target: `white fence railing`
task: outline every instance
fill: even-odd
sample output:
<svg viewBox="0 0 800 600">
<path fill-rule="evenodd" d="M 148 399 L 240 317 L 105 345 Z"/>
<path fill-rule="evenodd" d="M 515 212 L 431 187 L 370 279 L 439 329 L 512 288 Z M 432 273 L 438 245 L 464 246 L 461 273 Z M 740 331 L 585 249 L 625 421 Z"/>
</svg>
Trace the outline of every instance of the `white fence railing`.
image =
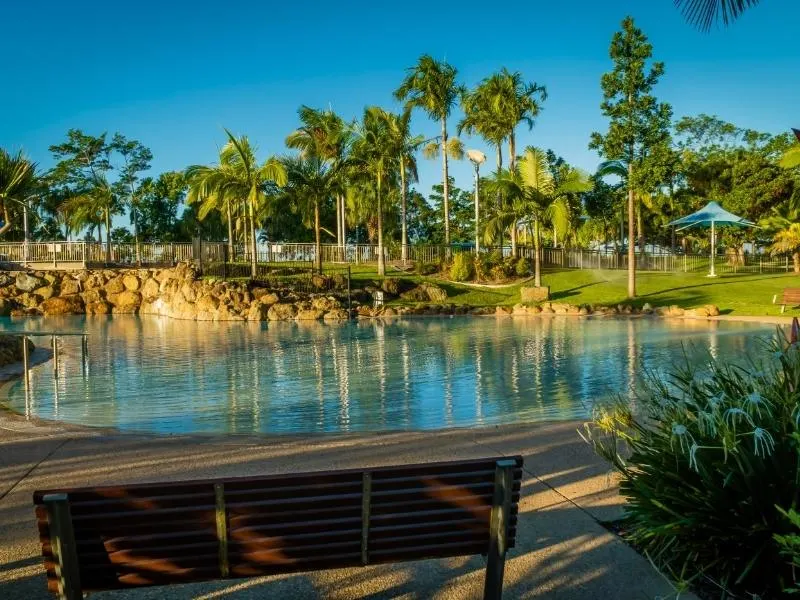
<svg viewBox="0 0 800 600">
<path fill-rule="evenodd" d="M 232 249 L 222 242 L 167 243 L 115 244 L 108 246 L 96 242 L 56 241 L 52 242 L 18 242 L 0 243 L 0 262 L 58 268 L 110 265 L 168 265 L 190 260 L 209 262 L 248 262 L 250 257 L 250 249 L 236 244 Z M 584 269 L 628 269 L 628 254 L 605 250 L 542 248 L 542 265 L 547 268 Z M 673 253 L 640 253 L 636 255 L 637 269 L 645 271 L 678 272 L 702 272 L 709 270 L 710 255 Z M 716 258 L 716 271 L 720 273 L 755 272 L 789 272 L 794 268 L 790 256 L 774 256 L 763 254 L 728 255 Z M 262 243 L 257 246 L 258 260 L 264 262 L 311 261 L 316 260 L 316 246 L 312 243 Z M 377 245 L 353 244 L 342 246 L 324 243 L 320 248 L 323 263 L 376 264 L 378 257 Z M 406 260 L 416 263 L 434 263 L 449 260 L 457 253 L 474 251 L 470 246 L 415 245 L 406 247 Z M 403 254 L 400 245 L 384 247 L 384 255 L 387 262 L 401 262 Z M 516 249 L 517 256 L 533 260 L 534 248 L 519 245 Z M 504 258 L 512 255 L 510 246 L 499 248 L 482 248 L 481 252 L 499 252 Z"/>
<path fill-rule="evenodd" d="M 108 247 L 104 244 L 93 242 L 71 241 L 56 241 L 54 242 L 24 242 L 0 243 L 0 262 L 12 263 L 24 265 L 33 264 L 41 267 L 48 266 L 55 268 L 79 265 L 83 266 L 108 264 L 119 265 L 168 265 L 193 258 L 193 243 L 139 244 L 137 253 L 137 244 L 113 243 Z"/>
</svg>

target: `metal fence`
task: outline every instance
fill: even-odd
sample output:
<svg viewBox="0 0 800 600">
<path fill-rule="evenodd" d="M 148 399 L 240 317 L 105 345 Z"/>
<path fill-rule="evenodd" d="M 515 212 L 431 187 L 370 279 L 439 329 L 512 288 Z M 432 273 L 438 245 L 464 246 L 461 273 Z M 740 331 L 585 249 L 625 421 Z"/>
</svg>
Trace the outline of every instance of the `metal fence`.
<svg viewBox="0 0 800 600">
<path fill-rule="evenodd" d="M 108 246 L 97 242 L 69 241 L 55 241 L 53 242 L 24 242 L 0 243 L 0 263 L 9 263 L 38 268 L 83 268 L 102 265 L 117 266 L 126 266 L 135 265 L 152 266 L 173 265 L 179 262 L 193 259 L 193 243 L 143 243 L 138 245 L 130 243 L 113 243 Z"/>
<path fill-rule="evenodd" d="M 109 249 L 102 243 L 73 241 L 0 243 L 0 263 L 13 264 L 35 268 L 81 268 L 106 266 L 165 266 L 191 260 L 203 267 L 212 263 L 225 263 L 230 265 L 250 263 L 251 250 L 248 246 L 196 240 L 191 243 L 148 243 L 134 244 L 111 244 Z M 602 250 L 542 248 L 542 265 L 546 268 L 587 269 L 628 269 L 628 253 L 617 252 L 612 249 Z M 789 272 L 794 267 L 789 255 L 775 256 L 764 254 L 729 254 L 716 257 L 716 269 L 718 273 Z M 710 256 L 705 254 L 662 253 L 637 253 L 636 262 L 638 270 L 669 272 L 703 272 L 709 269 Z M 335 265 L 372 265 L 378 262 L 378 246 L 369 244 L 324 244 L 319 247 L 323 263 L 330 269 Z M 317 250 L 314 243 L 262 243 L 257 246 L 258 262 L 266 264 L 281 263 L 311 263 L 316 260 Z M 413 244 L 406 248 L 406 260 L 415 263 L 439 263 L 450 260 L 455 254 L 474 251 L 470 245 L 433 245 Z M 394 244 L 383 248 L 386 263 L 401 263 L 403 258 L 402 246 Z M 513 254 L 510 246 L 481 248 L 481 252 L 495 252 L 506 258 Z M 534 249 L 528 246 L 516 246 L 516 256 L 533 259 Z"/>
</svg>

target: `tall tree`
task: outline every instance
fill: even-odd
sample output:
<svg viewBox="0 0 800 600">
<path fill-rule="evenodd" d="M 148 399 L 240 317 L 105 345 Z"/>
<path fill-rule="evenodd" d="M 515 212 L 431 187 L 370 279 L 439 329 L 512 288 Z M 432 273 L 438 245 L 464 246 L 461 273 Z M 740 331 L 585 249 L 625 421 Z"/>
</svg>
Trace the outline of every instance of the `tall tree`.
<svg viewBox="0 0 800 600">
<path fill-rule="evenodd" d="M 240 203 L 249 234 L 251 275 L 254 279 L 257 274 L 257 253 L 256 214 L 265 212 L 264 207 L 277 194 L 276 186 L 286 185 L 287 175 L 284 166 L 276 157 L 270 157 L 259 165 L 255 155 L 256 150 L 246 136 L 237 137 L 225 129 L 228 140 L 219 153 L 219 165 L 211 166 L 194 165 L 187 168 L 186 175 L 189 185 L 188 202 L 201 202 L 201 218 L 213 210 L 225 210 L 229 224 L 229 234 L 232 214 L 232 204 L 236 202 Z"/>
<path fill-rule="evenodd" d="M 609 121 L 609 129 L 605 135 L 596 132 L 592 134 L 589 148 L 598 150 L 608 160 L 623 160 L 628 170 L 627 184 L 628 198 L 628 296 L 633 299 L 636 295 L 636 260 L 633 241 L 635 234 L 635 190 L 639 182 L 636 178 L 647 174 L 643 166 L 652 150 L 668 141 L 672 109 L 667 103 L 659 103 L 651 92 L 664 72 L 664 63 L 652 62 L 648 70 L 647 64 L 652 58 L 652 48 L 643 32 L 637 27 L 630 16 L 622 21 L 622 31 L 615 33 L 612 40 L 609 53 L 614 65 L 613 71 L 603 74 L 601 82 L 604 98 L 600 108 Z"/>
<path fill-rule="evenodd" d="M 13 226 L 12 214 L 19 214 L 20 207 L 28 205 L 30 198 L 40 189 L 40 181 L 36 171 L 36 164 L 27 159 L 21 151 L 13 155 L 0 147 L 0 213 L 2 213 L 2 225 L 0 225 L 0 236 L 5 233 Z"/>
<path fill-rule="evenodd" d="M 152 158 L 152 154 L 149 149 L 136 140 L 130 140 L 117 132 L 113 137 L 109 147 L 122 158 L 122 163 L 117 184 L 123 196 L 127 199 L 127 205 L 131 222 L 133 226 L 133 233 L 137 265 L 141 263 L 141 258 L 139 242 L 139 224 L 137 186 L 140 173 L 149 169 Z"/>
<path fill-rule="evenodd" d="M 302 125 L 286 137 L 286 145 L 291 148 L 299 149 L 303 157 L 315 157 L 327 163 L 340 181 L 340 190 L 336 196 L 336 240 L 342 248 L 346 242 L 346 214 L 344 194 L 346 171 L 345 166 L 353 139 L 353 127 L 351 123 L 346 123 L 341 117 L 331 110 L 320 110 L 301 105 L 298 114 Z"/>
<path fill-rule="evenodd" d="M 312 155 L 285 158 L 283 162 L 288 176 L 286 185 L 283 192 L 293 210 L 300 213 L 306 226 L 313 228 L 315 235 L 315 258 L 317 271 L 322 272 L 321 233 L 323 229 L 320 216 L 323 206 L 331 200 L 338 197 L 340 190 L 335 169 L 318 156 Z"/>
<path fill-rule="evenodd" d="M 379 276 L 385 275 L 385 260 L 383 232 L 384 197 L 391 183 L 392 174 L 397 173 L 399 157 L 391 129 L 392 114 L 376 106 L 372 106 L 365 109 L 362 122 L 358 125 L 357 136 L 353 149 L 353 163 L 357 171 L 364 177 L 370 178 L 375 183 L 375 212 L 377 216 L 378 271 Z"/>
<path fill-rule="evenodd" d="M 142 180 L 136 190 L 138 217 L 138 235 L 142 241 L 150 242 L 183 241 L 178 229 L 179 218 L 178 213 L 185 199 L 187 186 L 183 174 L 179 172 L 164 172 L 154 179 L 149 177 Z"/>
<path fill-rule="evenodd" d="M 387 121 L 389 141 L 393 145 L 397 160 L 400 184 L 401 226 L 401 258 L 403 262 L 407 262 L 408 250 L 407 211 L 407 199 L 409 178 L 412 182 L 418 181 L 416 157 L 416 152 L 425 141 L 424 136 L 420 135 L 413 135 L 411 131 L 411 109 L 406 109 L 400 114 L 387 113 Z"/>
<path fill-rule="evenodd" d="M 394 94 L 397 99 L 405 102 L 406 109 L 420 108 L 432 119 L 441 123 L 440 150 L 442 161 L 442 181 L 444 192 L 444 205 L 445 243 L 450 244 L 449 207 L 448 141 L 447 120 L 464 89 L 457 83 L 457 69 L 443 61 L 438 61 L 429 55 L 422 55 L 415 66 L 408 69 L 408 74 Z"/>
<path fill-rule="evenodd" d="M 101 228 L 105 228 L 106 262 L 110 263 L 112 259 L 111 250 L 111 238 L 112 216 L 123 213 L 123 206 L 114 186 L 110 183 L 104 174 L 100 173 L 91 180 L 83 182 L 80 192 L 72 194 L 62 204 L 61 209 L 72 230 L 79 231 L 85 227 L 90 229 L 96 226 L 98 233 L 98 241 L 102 242 Z"/>
</svg>

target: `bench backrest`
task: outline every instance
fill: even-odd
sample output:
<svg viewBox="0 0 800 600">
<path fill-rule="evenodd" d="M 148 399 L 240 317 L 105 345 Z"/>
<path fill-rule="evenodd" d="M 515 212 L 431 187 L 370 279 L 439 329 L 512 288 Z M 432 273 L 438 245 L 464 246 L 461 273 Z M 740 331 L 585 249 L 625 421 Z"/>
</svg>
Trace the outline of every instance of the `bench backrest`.
<svg viewBox="0 0 800 600">
<path fill-rule="evenodd" d="M 782 297 L 783 303 L 787 304 L 792 303 L 800 303 L 800 288 L 785 288 L 782 293 Z"/>
<path fill-rule="evenodd" d="M 85 592 L 131 587 L 324 569 L 379 563 L 488 553 L 490 542 L 490 526 L 500 504 L 505 503 L 507 522 L 505 548 L 514 547 L 522 470 L 521 456 L 462 461 L 259 477 L 39 491 L 33 494 L 49 588 L 58 594 L 61 571 L 72 569 L 79 576 L 79 589 Z M 74 542 L 75 564 L 63 563 Z M 58 549 L 62 547 L 62 566 L 57 567 Z"/>
</svg>

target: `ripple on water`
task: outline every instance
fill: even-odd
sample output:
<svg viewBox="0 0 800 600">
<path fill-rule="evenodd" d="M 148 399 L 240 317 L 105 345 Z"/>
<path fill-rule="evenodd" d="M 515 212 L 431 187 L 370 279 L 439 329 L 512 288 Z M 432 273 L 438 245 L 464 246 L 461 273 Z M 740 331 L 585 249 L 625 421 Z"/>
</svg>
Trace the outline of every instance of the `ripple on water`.
<svg viewBox="0 0 800 600">
<path fill-rule="evenodd" d="M 18 412 L 72 423 L 150 432 L 299 433 L 433 429 L 588 417 L 595 402 L 618 393 L 626 394 L 642 368 L 662 368 L 682 356 L 684 345 L 698 361 L 705 353 L 734 358 L 746 355 L 760 337 L 770 335 L 775 328 L 758 324 L 648 319 L 506 318 L 445 318 L 339 323 L 199 323 L 154 317 L 117 316 L 109 318 L 71 317 L 22 321 L 0 320 L 0 329 L 82 331 L 89 334 L 88 376 L 81 368 L 79 339 L 63 338 L 59 378 L 54 378 L 51 364 L 33 369 L 28 400 L 20 382 L 13 386 L 5 403 Z"/>
</svg>

